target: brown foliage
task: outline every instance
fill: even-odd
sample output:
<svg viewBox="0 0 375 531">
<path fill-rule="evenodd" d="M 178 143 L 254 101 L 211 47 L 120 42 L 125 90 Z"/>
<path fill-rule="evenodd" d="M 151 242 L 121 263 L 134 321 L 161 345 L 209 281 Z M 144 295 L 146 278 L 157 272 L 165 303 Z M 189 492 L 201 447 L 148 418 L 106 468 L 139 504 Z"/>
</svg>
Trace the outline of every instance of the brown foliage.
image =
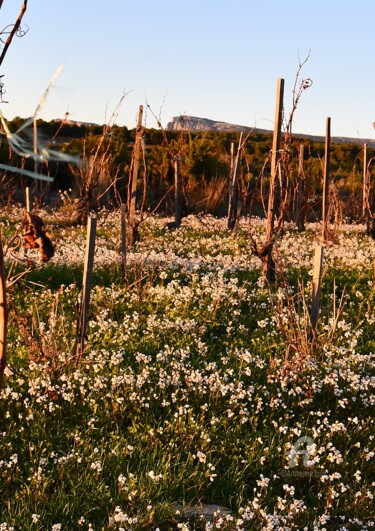
<svg viewBox="0 0 375 531">
<path fill-rule="evenodd" d="M 37 249 L 40 256 L 43 262 L 47 262 L 54 256 L 54 249 L 51 241 L 45 229 L 44 221 L 38 216 L 26 211 L 24 217 L 23 228 L 24 249 Z"/>
</svg>

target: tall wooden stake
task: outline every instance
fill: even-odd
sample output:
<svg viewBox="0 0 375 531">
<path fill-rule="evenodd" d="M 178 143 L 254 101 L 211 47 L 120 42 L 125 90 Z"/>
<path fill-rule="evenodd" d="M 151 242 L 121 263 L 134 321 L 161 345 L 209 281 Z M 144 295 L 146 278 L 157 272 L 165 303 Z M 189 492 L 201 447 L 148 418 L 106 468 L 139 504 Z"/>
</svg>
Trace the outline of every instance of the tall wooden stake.
<svg viewBox="0 0 375 531">
<path fill-rule="evenodd" d="M 38 139 L 37 120 L 38 119 L 34 118 L 33 123 L 33 141 L 34 163 L 34 173 L 39 173 L 38 154 Z M 42 192 L 42 185 L 41 181 L 35 181 L 34 188 L 34 194 L 38 197 Z M 34 200 L 33 199 L 30 191 L 29 193 L 30 195 L 28 199 L 29 203 L 30 209 L 32 209 Z"/>
<path fill-rule="evenodd" d="M 175 226 L 176 228 L 181 225 L 182 215 L 182 203 L 181 199 L 182 195 L 182 187 L 180 167 L 180 159 L 177 155 L 174 160 L 174 182 L 175 204 Z"/>
<path fill-rule="evenodd" d="M 133 155 L 133 166 L 131 178 L 130 198 L 129 203 L 129 224 L 130 236 L 129 240 L 131 245 L 135 242 L 136 236 L 136 224 L 135 220 L 136 202 L 137 185 L 139 169 L 139 165 L 143 132 L 142 120 L 143 118 L 143 105 L 139 105 L 138 121 L 136 131 L 136 135 L 134 148 Z"/>
<path fill-rule="evenodd" d="M 122 203 L 121 206 L 121 259 L 122 273 L 124 280 L 126 277 L 126 239 L 127 241 L 126 234 L 126 205 Z"/>
<path fill-rule="evenodd" d="M 234 142 L 231 142 L 230 159 L 230 168 L 229 183 L 231 186 L 233 171 L 234 167 L 235 153 L 235 146 Z"/>
<path fill-rule="evenodd" d="M 0 391 L 2 388 L 3 380 L 7 357 L 6 358 L 7 336 L 8 314 L 8 310 L 6 288 L 6 279 L 5 270 L 3 249 L 2 242 L 2 236 L 0 233 Z"/>
<path fill-rule="evenodd" d="M 320 297 L 322 277 L 323 258 L 324 250 L 322 245 L 317 245 L 315 249 L 314 261 L 313 274 L 312 291 L 312 295 L 311 316 L 310 316 L 312 331 L 315 332 L 318 320 L 320 309 Z"/>
<path fill-rule="evenodd" d="M 283 107 L 284 79 L 280 78 L 277 82 L 277 88 L 274 129 L 271 159 L 271 166 L 270 185 L 268 203 L 266 234 L 267 253 L 265 261 L 263 263 L 263 273 L 268 282 L 274 282 L 275 278 L 275 263 L 272 255 L 276 208 L 275 202 L 276 198 L 277 174 L 278 170 L 279 154 L 281 139 L 281 131 Z"/>
<path fill-rule="evenodd" d="M 298 172 L 296 192 L 295 215 L 295 219 L 297 228 L 299 232 L 303 232 L 305 229 L 305 221 L 304 200 L 305 186 L 304 163 L 304 145 L 301 143 L 299 147 L 298 168 Z"/>
<path fill-rule="evenodd" d="M 233 150 L 231 153 L 231 168 L 229 188 L 228 220 L 228 228 L 231 229 L 235 228 L 237 220 L 237 216 L 239 211 L 238 204 L 238 177 L 239 173 L 240 161 L 242 150 L 243 133 L 241 131 L 238 146 L 236 155 L 234 158 Z M 232 142 L 232 150 L 234 144 Z"/>
<path fill-rule="evenodd" d="M 34 118 L 33 123 L 33 142 L 34 162 L 34 172 L 38 174 L 38 163 L 37 159 L 38 151 L 38 146 L 37 127 L 37 120 L 38 119 Z"/>
<path fill-rule="evenodd" d="M 322 212 L 322 238 L 323 242 L 328 240 L 328 222 L 327 218 L 328 206 L 329 177 L 330 165 L 330 155 L 331 133 L 331 118 L 327 116 L 326 123 L 325 153 L 324 165 L 323 182 Z"/>
<path fill-rule="evenodd" d="M 366 216 L 367 202 L 367 184 L 368 186 L 367 179 L 367 145 L 368 144 L 364 143 L 363 148 L 363 190 L 362 211 L 362 217 L 364 220 Z"/>
<path fill-rule="evenodd" d="M 230 226 L 230 213 L 232 198 L 232 194 L 233 176 L 234 172 L 235 152 L 235 146 L 234 142 L 231 142 L 230 153 L 230 169 L 228 179 L 229 188 L 228 195 L 228 218 L 227 222 L 228 224 L 228 228 L 232 228 Z"/>
<path fill-rule="evenodd" d="M 33 206 L 32 194 L 31 187 L 29 182 L 27 182 L 27 185 L 25 191 L 25 197 L 26 207 L 26 211 L 31 212 L 32 212 Z M 29 180 L 28 177 L 27 180 Z"/>
<path fill-rule="evenodd" d="M 76 355 L 79 356 L 82 354 L 84 347 L 88 312 L 89 306 L 92 281 L 92 276 L 94 259 L 95 243 L 97 221 L 96 217 L 88 217 L 87 233 L 85 257 L 83 277 L 81 303 L 79 309 L 77 322 L 76 343 Z"/>
<path fill-rule="evenodd" d="M 371 213 L 369 200 L 370 192 L 370 176 L 368 168 L 367 145 L 368 144 L 364 143 L 363 168 L 363 192 L 362 215 L 362 219 L 366 224 L 367 234 L 370 230 L 370 223 Z"/>
</svg>

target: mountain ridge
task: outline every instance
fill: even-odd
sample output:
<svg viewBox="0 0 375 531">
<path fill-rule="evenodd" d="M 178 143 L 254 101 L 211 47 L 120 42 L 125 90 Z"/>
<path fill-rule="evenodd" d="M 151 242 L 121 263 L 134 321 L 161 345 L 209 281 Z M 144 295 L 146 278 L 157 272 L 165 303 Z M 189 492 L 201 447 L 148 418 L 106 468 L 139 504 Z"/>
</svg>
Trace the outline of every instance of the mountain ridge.
<svg viewBox="0 0 375 531">
<path fill-rule="evenodd" d="M 204 118 L 186 115 L 174 116 L 171 121 L 167 123 L 166 130 L 173 131 L 187 130 L 193 132 L 213 131 L 224 132 L 251 132 L 265 134 L 272 134 L 273 130 L 264 129 L 236 124 Z M 366 144 L 372 147 L 375 147 L 375 139 L 369 139 L 353 137 L 336 136 L 332 136 L 331 141 L 336 143 L 357 144 Z M 301 133 L 293 133 L 294 136 L 298 138 L 307 138 L 319 142 L 324 142 L 326 138 L 322 135 L 312 135 Z"/>
</svg>

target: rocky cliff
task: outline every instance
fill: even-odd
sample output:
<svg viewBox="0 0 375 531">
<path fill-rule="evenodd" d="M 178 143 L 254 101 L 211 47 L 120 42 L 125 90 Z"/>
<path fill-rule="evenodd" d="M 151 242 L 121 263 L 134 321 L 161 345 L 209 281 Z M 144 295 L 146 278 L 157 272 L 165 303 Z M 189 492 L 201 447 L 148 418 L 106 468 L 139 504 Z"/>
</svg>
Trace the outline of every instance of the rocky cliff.
<svg viewBox="0 0 375 531">
<path fill-rule="evenodd" d="M 172 117 L 172 121 L 167 124 L 167 130 L 177 131 L 182 130 L 188 130 L 193 132 L 204 131 L 220 131 L 225 132 L 242 131 L 247 132 L 253 129 L 252 127 L 233 124 L 221 121 L 217 121 L 204 118 L 190 116 L 184 115 Z M 269 130 L 255 129 L 256 132 L 260 132 L 269 133 Z"/>
<path fill-rule="evenodd" d="M 167 125 L 166 129 L 172 131 L 188 130 L 193 132 L 210 131 L 231 132 L 242 131 L 247 132 L 252 130 L 257 133 L 273 134 L 272 130 L 261 129 L 248 126 L 233 124 L 221 121 L 217 121 L 205 118 L 196 117 L 184 115 L 174 117 Z M 332 137 L 332 142 L 339 143 L 362 144 L 367 143 L 370 147 L 375 147 L 375 139 L 368 139 L 349 137 Z M 324 142 L 324 136 L 320 136 L 294 133 L 294 136 L 300 138 L 307 138 L 319 142 Z"/>
</svg>

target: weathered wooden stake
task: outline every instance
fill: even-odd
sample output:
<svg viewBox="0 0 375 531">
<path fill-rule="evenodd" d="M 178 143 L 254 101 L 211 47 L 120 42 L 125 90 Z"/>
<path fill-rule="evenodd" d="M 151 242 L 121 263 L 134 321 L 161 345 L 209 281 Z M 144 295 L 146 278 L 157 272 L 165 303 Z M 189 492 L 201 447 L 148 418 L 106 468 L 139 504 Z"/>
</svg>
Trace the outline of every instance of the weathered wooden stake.
<svg viewBox="0 0 375 531">
<path fill-rule="evenodd" d="M 33 206 L 32 193 L 30 185 L 29 184 L 26 186 L 25 193 L 26 211 L 31 212 L 32 212 Z"/>
<path fill-rule="evenodd" d="M 328 206 L 329 176 L 330 168 L 330 155 L 331 133 L 331 118 L 327 116 L 326 121 L 326 127 L 325 150 L 324 168 L 323 179 L 323 186 L 322 209 L 322 238 L 323 242 L 327 241 L 328 237 L 328 222 L 327 218 Z"/>
<path fill-rule="evenodd" d="M 174 159 L 174 182 L 175 204 L 175 228 L 179 227 L 181 225 L 182 215 L 182 199 L 181 201 L 182 193 L 182 185 L 180 167 L 180 159 L 177 155 Z"/>
<path fill-rule="evenodd" d="M 233 147 L 233 142 L 231 148 L 231 167 L 229 187 L 229 193 L 228 216 L 228 228 L 231 229 L 235 228 L 237 220 L 237 216 L 239 211 L 238 202 L 238 179 L 239 173 L 240 161 L 242 150 L 243 133 L 241 131 L 236 155 L 234 158 Z"/>
<path fill-rule="evenodd" d="M 38 163 L 37 159 L 38 153 L 38 145 L 37 126 L 37 120 L 38 119 L 34 118 L 33 123 L 33 142 L 34 162 L 34 172 L 38 174 Z"/>
<path fill-rule="evenodd" d="M 86 246 L 84 266 L 81 302 L 78 313 L 76 339 L 76 355 L 79 356 L 82 354 L 84 347 L 86 332 L 87 319 L 90 299 L 90 294 L 92 282 L 92 275 L 94 259 L 95 243 L 97 220 L 93 215 L 88 218 L 87 231 Z"/>
<path fill-rule="evenodd" d="M 230 185 L 232 180 L 231 177 L 233 174 L 234 163 L 235 157 L 235 146 L 234 142 L 231 142 L 230 161 L 230 172 L 229 177 Z"/>
<path fill-rule="evenodd" d="M 304 145 L 301 143 L 299 147 L 298 168 L 297 184 L 296 191 L 295 214 L 295 220 L 297 228 L 299 232 L 303 232 L 305 229 L 305 221 L 304 200 L 305 186 L 304 163 Z"/>
<path fill-rule="evenodd" d="M 274 282 L 275 278 L 275 263 L 272 255 L 273 245 L 274 231 L 276 212 L 276 196 L 277 176 L 280 153 L 279 154 L 281 139 L 281 131 L 283 107 L 284 79 L 280 78 L 277 82 L 277 88 L 274 129 L 272 150 L 271 159 L 271 166 L 270 185 L 268 201 L 267 221 L 266 230 L 266 236 L 267 254 L 263 263 L 263 274 L 268 282 Z"/>
<path fill-rule="evenodd" d="M 38 139 L 37 120 L 38 119 L 34 118 L 33 123 L 33 141 L 34 163 L 34 173 L 38 174 L 39 170 L 38 155 Z M 34 194 L 38 197 L 42 192 L 42 182 L 37 180 L 34 185 Z M 29 199 L 30 203 L 30 207 L 33 208 L 33 199 L 31 198 Z"/>
<path fill-rule="evenodd" d="M 139 105 L 138 121 L 136 131 L 136 135 L 133 153 L 133 165 L 132 170 L 130 191 L 129 210 L 129 229 L 130 233 L 129 242 L 131 245 L 135 243 L 136 237 L 136 219 L 135 221 L 136 204 L 137 184 L 138 180 L 139 166 L 141 149 L 143 132 L 142 120 L 143 118 L 143 105 Z"/>
<path fill-rule="evenodd" d="M 6 280 L 4 258 L 2 242 L 2 236 L 0 233 L 0 390 L 2 389 L 4 373 L 6 366 L 7 357 L 6 356 L 7 339 L 8 317 L 8 310 L 6 288 Z"/>
<path fill-rule="evenodd" d="M 230 167 L 228 179 L 229 188 L 228 195 L 228 228 L 230 228 L 230 213 L 232 197 L 232 186 L 233 180 L 232 178 L 234 170 L 234 166 L 235 156 L 234 152 L 235 150 L 234 146 L 234 142 L 231 142 L 230 155 Z"/>
<path fill-rule="evenodd" d="M 367 145 L 368 144 L 364 143 L 363 148 L 363 190 L 362 211 L 362 218 L 365 219 L 366 215 L 367 206 L 368 188 L 368 181 L 367 160 Z"/>
<path fill-rule="evenodd" d="M 122 273 L 124 280 L 126 277 L 126 245 L 127 241 L 126 224 L 126 205 L 122 203 L 121 206 L 121 259 Z"/>
<path fill-rule="evenodd" d="M 371 223 L 370 194 L 370 174 L 368 166 L 367 148 L 367 144 L 364 143 L 363 168 L 363 192 L 362 215 L 362 219 L 366 224 L 366 229 L 368 234 L 370 234 L 371 226 L 370 228 Z"/>
<path fill-rule="evenodd" d="M 320 295 L 321 289 L 322 275 L 323 261 L 324 249 L 322 245 L 317 245 L 315 249 L 314 262 L 313 272 L 312 291 L 312 300 L 310 320 L 313 333 L 315 332 L 318 320 L 320 309 Z"/>
</svg>

